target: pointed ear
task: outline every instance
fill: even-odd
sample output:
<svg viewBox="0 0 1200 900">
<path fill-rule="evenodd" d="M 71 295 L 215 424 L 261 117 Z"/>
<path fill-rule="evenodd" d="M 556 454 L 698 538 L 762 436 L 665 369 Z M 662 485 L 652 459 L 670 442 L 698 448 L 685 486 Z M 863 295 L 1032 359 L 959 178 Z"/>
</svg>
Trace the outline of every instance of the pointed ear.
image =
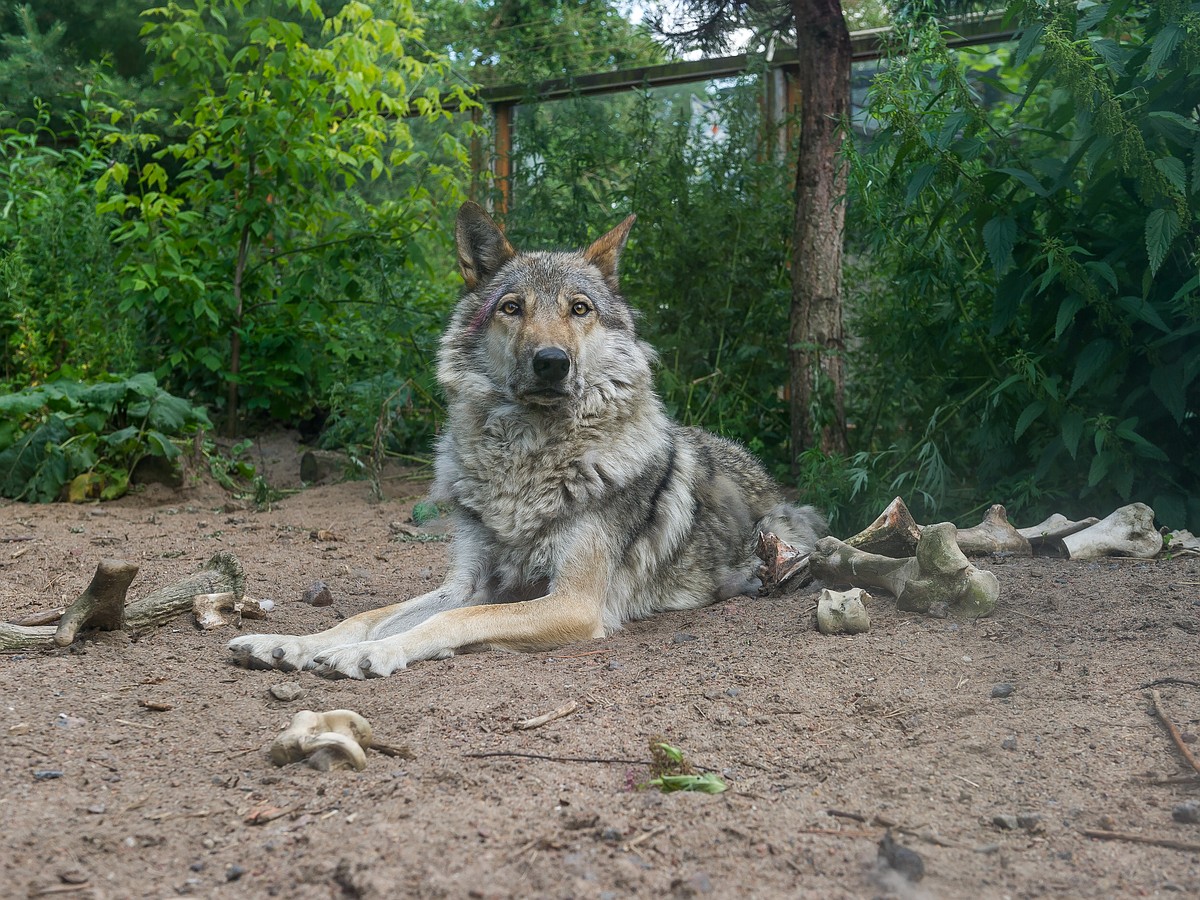
<svg viewBox="0 0 1200 900">
<path fill-rule="evenodd" d="M 610 289 L 614 291 L 618 291 L 618 262 L 636 218 L 632 213 L 624 221 L 593 243 L 584 253 L 584 258 L 600 271 Z"/>
<path fill-rule="evenodd" d="M 462 205 L 457 216 L 455 231 L 460 271 L 468 290 L 473 290 L 488 279 L 516 253 L 500 228 L 477 203 L 468 201 Z"/>
</svg>

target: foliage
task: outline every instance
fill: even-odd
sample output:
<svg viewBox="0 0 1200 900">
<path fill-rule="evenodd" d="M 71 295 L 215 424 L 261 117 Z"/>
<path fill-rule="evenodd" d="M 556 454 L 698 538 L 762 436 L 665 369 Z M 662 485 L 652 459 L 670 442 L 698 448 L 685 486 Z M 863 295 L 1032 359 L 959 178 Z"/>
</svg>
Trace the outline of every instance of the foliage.
<svg viewBox="0 0 1200 900">
<path fill-rule="evenodd" d="M 1038 519 L 1046 511 L 1103 515 L 1118 503 L 1143 499 L 1172 527 L 1200 526 L 1200 340 L 1199 246 L 1200 130 L 1193 113 L 1200 98 L 1200 31 L 1194 3 L 1013 3 L 1011 13 L 1023 17 L 1020 44 L 973 56 L 950 56 L 936 23 L 918 18 L 872 89 L 871 110 L 882 126 L 869 153 L 853 153 L 855 232 L 864 236 L 855 320 L 859 449 L 877 452 L 869 466 L 876 493 L 923 494 L 931 509 L 1003 501 L 1024 518 Z"/>
<path fill-rule="evenodd" d="M 75 146 L 54 147 L 48 109 L 40 108 L 37 118 L 0 131 L 0 389 L 44 381 L 63 368 L 85 379 L 108 370 L 131 370 L 135 364 L 137 334 L 129 318 L 115 314 L 119 301 L 116 252 L 107 235 L 116 222 L 111 215 L 97 214 L 91 185 L 108 164 L 94 132 L 76 116 Z"/>
<path fill-rule="evenodd" d="M 126 379 L 110 378 L 91 384 L 62 380 L 0 396 L 0 496 L 35 502 L 50 502 L 64 497 L 76 502 L 91 498 L 112 499 L 126 492 L 132 470 L 147 455 L 174 461 L 181 452 L 172 440 L 211 426 L 204 410 L 159 388 L 152 375 L 145 373 Z"/>
<path fill-rule="evenodd" d="M 701 792 L 713 794 L 725 792 L 729 788 L 722 778 L 714 772 L 696 773 L 694 768 L 686 758 L 681 749 L 666 742 L 660 737 L 650 739 L 649 745 L 651 756 L 651 773 L 653 777 L 647 782 L 648 786 L 658 787 L 664 793 L 679 791 Z"/>
<path fill-rule="evenodd" d="M 339 304 L 373 300 L 374 269 L 368 261 L 387 244 L 419 266 L 417 236 L 436 215 L 435 195 L 453 198 L 466 166 L 466 152 L 451 128 L 441 128 L 424 148 L 415 146 L 410 114 L 431 123 L 445 121 L 447 95 L 466 107 L 470 102 L 457 86 L 440 92 L 446 61 L 408 51 L 422 31 L 410 0 L 346 3 L 327 17 L 314 0 L 285 0 L 286 18 L 263 14 L 244 0 L 193 0 L 150 10 L 144 31 L 158 81 L 175 87 L 184 103 L 165 134 L 159 112 L 126 105 L 109 108 L 110 142 L 129 156 L 113 164 L 97 184 L 102 211 L 121 214 L 115 238 L 122 246 L 122 312 L 142 313 L 149 339 L 167 349 L 156 372 L 181 389 L 212 397 L 224 386 L 226 419 L 232 427 L 240 407 L 292 419 L 311 409 L 324 353 L 339 322 Z M 320 43 L 306 42 L 302 20 L 320 25 Z"/>
<path fill-rule="evenodd" d="M 428 0 L 423 6 L 429 18 L 429 42 L 469 69 L 470 80 L 486 84 L 511 83 L 525 84 L 539 80 L 663 62 L 667 54 L 645 27 L 632 24 L 622 11 L 622 4 L 608 0 L 516 0 L 495 3 L 484 0 Z"/>
</svg>

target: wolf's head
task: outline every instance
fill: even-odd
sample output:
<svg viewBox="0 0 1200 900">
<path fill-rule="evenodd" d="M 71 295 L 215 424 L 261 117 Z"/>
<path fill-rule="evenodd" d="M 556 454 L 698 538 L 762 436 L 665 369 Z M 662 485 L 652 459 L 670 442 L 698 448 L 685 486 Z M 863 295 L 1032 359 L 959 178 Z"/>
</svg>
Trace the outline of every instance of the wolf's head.
<svg viewBox="0 0 1200 900">
<path fill-rule="evenodd" d="M 441 346 L 439 378 L 450 397 L 465 390 L 481 389 L 526 407 L 576 409 L 615 397 L 635 386 L 644 389 L 653 353 L 636 338 L 633 313 L 619 293 L 618 262 L 635 218 L 631 216 L 581 252 L 517 252 L 479 204 L 465 203 L 459 211 L 456 227 L 459 266 L 466 287 Z"/>
</svg>

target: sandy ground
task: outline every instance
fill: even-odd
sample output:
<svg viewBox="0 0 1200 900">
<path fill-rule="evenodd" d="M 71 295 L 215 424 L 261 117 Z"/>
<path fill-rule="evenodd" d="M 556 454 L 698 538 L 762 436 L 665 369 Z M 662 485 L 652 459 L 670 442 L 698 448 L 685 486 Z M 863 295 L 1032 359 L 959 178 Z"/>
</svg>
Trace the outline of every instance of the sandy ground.
<svg viewBox="0 0 1200 900">
<path fill-rule="evenodd" d="M 114 898 L 187 896 L 298 897 L 1069 897 L 1200 896 L 1200 852 L 1086 837 L 1084 829 L 1104 829 L 1200 845 L 1200 825 L 1174 821 L 1175 807 L 1200 799 L 1200 784 L 1176 779 L 1190 770 L 1152 710 L 1146 683 L 1165 678 L 1200 680 L 1200 560 L 1149 561 L 986 560 L 1002 582 L 1002 601 L 994 617 L 969 625 L 899 613 L 885 598 L 872 605 L 873 630 L 857 637 L 822 637 L 813 628 L 814 591 L 807 591 L 634 623 L 608 639 L 534 655 L 477 654 L 417 665 L 386 680 L 355 682 L 235 668 L 224 648 L 233 627 L 202 634 L 186 616 L 146 634 L 83 640 L 65 651 L 0 654 L 0 897 Z M 315 631 L 362 610 L 428 590 L 445 572 L 445 543 L 398 541 L 388 523 L 404 520 L 425 487 L 419 477 L 389 480 L 389 500 L 373 504 L 364 482 L 322 484 L 290 495 L 261 512 L 200 480 L 178 491 L 155 487 L 104 506 L 0 505 L 0 619 L 56 605 L 82 591 L 102 556 L 139 564 L 131 598 L 197 570 L 217 550 L 233 551 L 244 563 L 251 593 L 277 601 L 269 620 L 241 626 L 266 631 Z M 352 708 L 368 718 L 381 742 L 409 748 L 411 759 L 371 754 L 365 772 L 326 772 L 271 765 L 266 747 L 298 709 Z M 649 740 L 658 734 L 683 749 L 692 763 L 720 771 L 730 786 L 724 795 L 666 794 L 645 787 Z M 1186 740 L 1200 732 L 1200 685 L 1166 683 L 1159 690 Z M 298 448 L 286 439 L 262 445 L 256 460 L 276 487 L 298 482 Z M 895 840 L 922 855 L 926 876 L 914 884 L 879 862 L 877 847 L 890 822 Z M 513 723 L 573 702 L 579 710 L 535 730 L 514 731 Z M 320 578 L 335 598 L 324 608 L 300 603 L 303 590 Z M 301 696 L 285 703 L 269 691 L 293 684 Z M 341 540 L 313 540 L 317 529 L 332 530 Z M 995 823 L 1004 816 L 1022 818 L 1014 830 Z"/>
</svg>

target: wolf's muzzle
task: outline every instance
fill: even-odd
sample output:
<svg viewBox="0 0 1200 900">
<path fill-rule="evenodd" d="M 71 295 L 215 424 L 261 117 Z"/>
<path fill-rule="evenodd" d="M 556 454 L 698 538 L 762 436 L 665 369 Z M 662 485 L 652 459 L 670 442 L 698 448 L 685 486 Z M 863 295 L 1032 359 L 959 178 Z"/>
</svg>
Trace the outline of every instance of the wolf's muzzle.
<svg viewBox="0 0 1200 900">
<path fill-rule="evenodd" d="M 544 347 L 535 352 L 532 359 L 533 374 L 539 383 L 547 386 L 560 384 L 569 375 L 571 363 L 569 355 L 563 349 L 556 347 Z"/>
</svg>

